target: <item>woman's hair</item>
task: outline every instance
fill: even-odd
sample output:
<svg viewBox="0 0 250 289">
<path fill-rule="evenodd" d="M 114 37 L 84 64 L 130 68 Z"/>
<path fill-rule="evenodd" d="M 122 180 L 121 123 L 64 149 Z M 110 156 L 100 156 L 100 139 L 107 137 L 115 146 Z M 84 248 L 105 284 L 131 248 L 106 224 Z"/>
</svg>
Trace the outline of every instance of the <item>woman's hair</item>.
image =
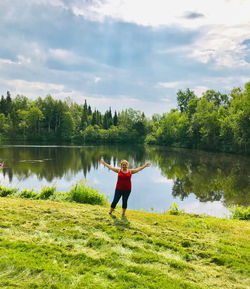
<svg viewBox="0 0 250 289">
<path fill-rule="evenodd" d="M 120 165 L 122 165 L 122 163 L 125 163 L 123 162 L 127 163 L 128 166 L 129 164 L 127 160 L 121 160 Z"/>
</svg>

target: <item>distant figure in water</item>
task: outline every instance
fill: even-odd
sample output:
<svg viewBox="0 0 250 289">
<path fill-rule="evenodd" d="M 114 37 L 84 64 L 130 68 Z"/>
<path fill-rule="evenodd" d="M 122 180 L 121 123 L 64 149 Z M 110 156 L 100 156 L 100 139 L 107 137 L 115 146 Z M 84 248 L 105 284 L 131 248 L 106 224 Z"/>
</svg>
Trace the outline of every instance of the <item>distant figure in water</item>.
<svg viewBox="0 0 250 289">
<path fill-rule="evenodd" d="M 149 162 L 144 165 L 135 169 L 128 169 L 129 164 L 127 160 L 122 160 L 120 163 L 121 168 L 117 168 L 113 167 L 102 160 L 100 160 L 100 163 L 116 173 L 118 173 L 118 178 L 116 186 L 114 198 L 112 204 L 111 202 L 111 207 L 109 213 L 111 215 L 120 199 L 122 196 L 122 207 L 123 213 L 122 211 L 122 216 L 125 216 L 125 214 L 127 207 L 127 203 L 131 190 L 131 175 L 136 173 L 151 165 Z"/>
</svg>

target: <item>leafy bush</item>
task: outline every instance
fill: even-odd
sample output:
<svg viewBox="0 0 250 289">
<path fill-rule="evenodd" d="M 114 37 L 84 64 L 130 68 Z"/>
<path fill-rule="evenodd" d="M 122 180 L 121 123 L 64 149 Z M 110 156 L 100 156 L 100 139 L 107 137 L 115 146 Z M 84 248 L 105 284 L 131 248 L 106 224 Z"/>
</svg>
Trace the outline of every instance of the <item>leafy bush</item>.
<svg viewBox="0 0 250 289">
<path fill-rule="evenodd" d="M 15 194 L 17 191 L 17 189 L 15 188 L 11 188 L 13 189 L 9 188 L 5 188 L 7 187 L 0 186 L 0 197 L 6 197 L 6 196 Z"/>
<path fill-rule="evenodd" d="M 54 192 L 50 199 L 56 201 L 70 201 L 70 192 L 68 191 L 66 192 Z"/>
<path fill-rule="evenodd" d="M 26 187 L 24 190 L 17 194 L 17 197 L 23 198 L 34 199 L 39 199 L 39 194 L 35 192 L 32 190 L 29 191 Z"/>
<path fill-rule="evenodd" d="M 107 201 L 105 196 L 101 194 L 96 190 L 86 185 L 86 181 L 82 180 L 81 180 L 74 186 L 72 188 L 69 193 L 67 201 L 73 201 L 78 203 L 82 203 L 95 204 L 102 205 L 106 203 Z"/>
<path fill-rule="evenodd" d="M 44 186 L 44 188 L 43 186 L 39 196 L 39 199 L 46 200 L 50 198 L 55 192 L 56 191 L 56 187 L 54 186 L 50 187 L 48 186 Z"/>
<path fill-rule="evenodd" d="M 11 189 L 0 186 L 0 197 L 5 197 L 9 195 L 12 195 L 16 197 L 23 198 L 38 200 L 38 199 L 45 200 L 50 199 L 56 201 L 67 201 L 72 202 L 83 203 L 103 205 L 107 203 L 107 197 L 101 194 L 96 190 L 86 185 L 86 181 L 82 180 L 73 186 L 71 190 L 66 192 L 56 192 L 56 187 L 54 186 L 51 187 L 47 186 L 42 187 L 40 194 L 32 190 L 28 190 L 27 188 L 20 192 L 15 188 Z"/>
<path fill-rule="evenodd" d="M 246 208 L 246 209 L 240 206 L 236 205 L 237 206 L 233 206 L 229 209 L 231 212 L 232 213 L 230 217 L 233 219 L 246 220 L 250 220 L 250 207 Z"/>
<path fill-rule="evenodd" d="M 184 212 L 184 210 L 180 210 L 178 207 L 178 205 L 174 202 L 172 206 L 171 205 L 167 213 L 171 215 L 182 215 Z"/>
</svg>

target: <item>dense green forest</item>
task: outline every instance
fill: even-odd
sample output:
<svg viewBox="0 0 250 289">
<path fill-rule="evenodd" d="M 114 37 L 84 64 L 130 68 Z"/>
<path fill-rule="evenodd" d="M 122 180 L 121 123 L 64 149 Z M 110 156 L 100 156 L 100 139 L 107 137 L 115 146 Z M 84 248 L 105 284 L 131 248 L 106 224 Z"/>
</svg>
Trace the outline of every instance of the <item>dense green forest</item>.
<svg viewBox="0 0 250 289">
<path fill-rule="evenodd" d="M 217 151 L 244 153 L 250 153 L 250 81 L 242 88 L 233 88 L 228 95 L 212 90 L 207 90 L 202 97 L 197 97 L 194 92 L 189 89 L 177 91 L 177 108 L 162 114 L 154 114 L 151 118 L 147 118 L 143 112 L 134 110 L 130 108 L 117 113 L 112 113 L 111 108 L 103 114 L 96 109 L 91 108 L 85 100 L 83 104 L 74 103 L 69 97 L 63 101 L 54 99 L 50 94 L 43 99 L 40 97 L 33 101 L 22 95 L 12 98 L 9 91 L 6 96 L 2 96 L 0 102 L 0 140 L 14 140 L 62 142 L 71 142 L 80 144 L 89 143 L 95 144 L 104 143 L 143 143 L 179 147 L 194 148 Z"/>
</svg>

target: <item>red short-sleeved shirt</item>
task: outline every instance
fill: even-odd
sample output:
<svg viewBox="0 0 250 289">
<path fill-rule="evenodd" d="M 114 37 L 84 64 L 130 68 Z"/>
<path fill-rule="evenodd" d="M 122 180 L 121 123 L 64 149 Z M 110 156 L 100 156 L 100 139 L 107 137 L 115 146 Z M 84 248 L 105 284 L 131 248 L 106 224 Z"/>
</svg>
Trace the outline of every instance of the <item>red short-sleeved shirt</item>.
<svg viewBox="0 0 250 289">
<path fill-rule="evenodd" d="M 129 169 L 127 173 L 123 173 L 121 169 L 118 174 L 118 178 L 116 186 L 116 189 L 121 190 L 131 191 L 131 174 Z"/>
</svg>

